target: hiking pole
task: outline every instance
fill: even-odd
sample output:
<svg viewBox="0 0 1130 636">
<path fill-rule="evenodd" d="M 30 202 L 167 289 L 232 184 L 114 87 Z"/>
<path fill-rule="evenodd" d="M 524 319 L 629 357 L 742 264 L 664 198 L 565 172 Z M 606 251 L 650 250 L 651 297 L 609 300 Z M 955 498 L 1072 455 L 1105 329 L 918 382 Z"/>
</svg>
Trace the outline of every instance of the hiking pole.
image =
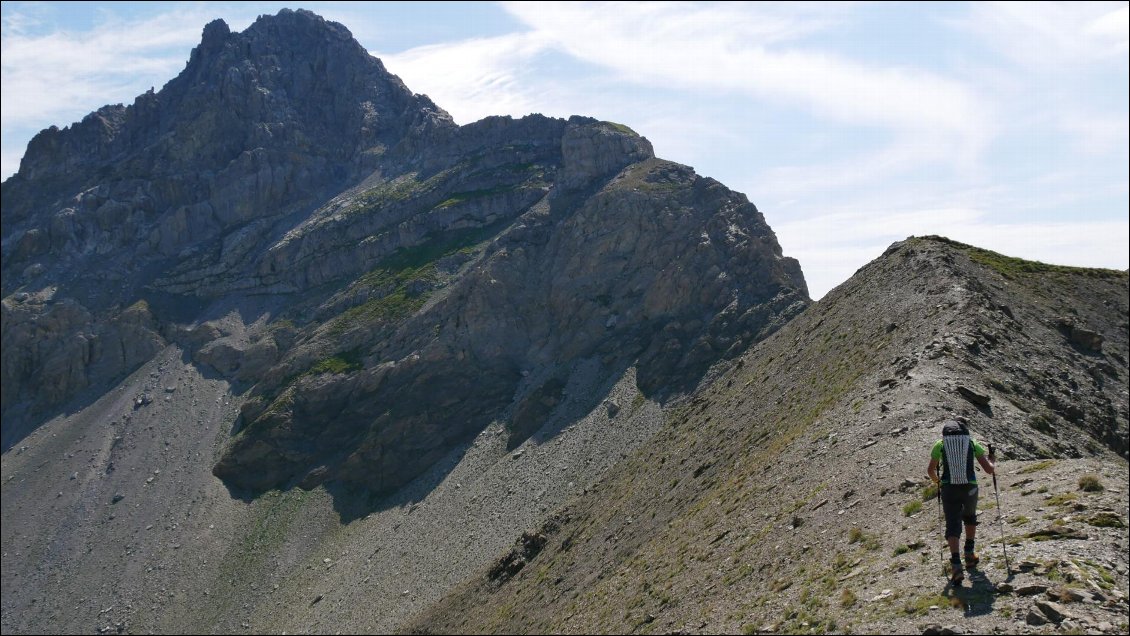
<svg viewBox="0 0 1130 636">
<path fill-rule="evenodd" d="M 989 444 L 989 460 L 994 463 L 993 479 L 994 491 L 998 512 L 998 523 L 1002 538 L 1002 548 L 1006 565 L 1006 570 L 1007 576 L 1011 576 L 1011 571 L 1007 553 L 1007 544 L 1004 532 L 1003 523 L 1003 512 L 1000 502 L 995 463 L 995 450 L 994 445 Z"/>
<path fill-rule="evenodd" d="M 936 499 L 938 504 L 939 516 L 939 520 L 942 525 L 943 531 L 943 574 L 949 575 L 946 570 L 948 550 L 948 540 L 946 536 L 946 524 L 943 511 L 941 487 L 941 483 L 940 476 L 936 476 L 936 478 L 933 482 L 936 490 Z"/>
</svg>

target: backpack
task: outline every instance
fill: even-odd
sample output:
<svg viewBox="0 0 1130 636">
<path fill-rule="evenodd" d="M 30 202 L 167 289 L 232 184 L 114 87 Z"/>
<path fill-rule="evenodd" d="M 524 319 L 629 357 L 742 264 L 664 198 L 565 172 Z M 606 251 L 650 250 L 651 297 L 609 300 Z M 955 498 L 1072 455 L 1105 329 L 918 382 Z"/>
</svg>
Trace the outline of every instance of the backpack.
<svg viewBox="0 0 1130 636">
<path fill-rule="evenodd" d="M 944 424 L 942 434 L 943 447 L 942 460 L 942 482 L 954 485 L 969 484 L 974 482 L 974 451 L 971 437 L 965 425 L 957 421 L 951 420 Z"/>
</svg>

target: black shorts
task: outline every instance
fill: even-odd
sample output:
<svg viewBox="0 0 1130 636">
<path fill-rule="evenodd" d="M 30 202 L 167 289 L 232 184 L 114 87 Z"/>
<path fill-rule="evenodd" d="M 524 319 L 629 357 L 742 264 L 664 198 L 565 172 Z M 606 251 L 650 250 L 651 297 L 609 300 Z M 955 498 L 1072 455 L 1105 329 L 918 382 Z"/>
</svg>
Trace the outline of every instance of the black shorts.
<svg viewBox="0 0 1130 636">
<path fill-rule="evenodd" d="M 963 484 L 955 485 L 943 484 L 941 492 L 943 508 L 946 522 L 946 537 L 961 537 L 962 524 L 977 526 L 977 518 L 978 488 L 977 484 Z"/>
</svg>

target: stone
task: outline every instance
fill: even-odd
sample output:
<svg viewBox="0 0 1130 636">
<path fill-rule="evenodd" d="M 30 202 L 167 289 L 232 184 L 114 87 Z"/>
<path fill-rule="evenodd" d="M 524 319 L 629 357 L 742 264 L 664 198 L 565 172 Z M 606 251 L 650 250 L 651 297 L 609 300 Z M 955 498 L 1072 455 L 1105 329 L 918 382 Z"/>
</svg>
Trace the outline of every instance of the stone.
<svg viewBox="0 0 1130 636">
<path fill-rule="evenodd" d="M 1037 609 L 1051 622 L 1059 623 L 1068 618 L 1073 618 L 1073 615 L 1062 606 L 1054 602 L 1049 601 L 1037 600 L 1035 603 Z"/>
<path fill-rule="evenodd" d="M 883 600 L 890 597 L 893 593 L 893 589 L 884 589 L 879 594 L 875 596 L 870 599 L 871 602 L 875 602 Z"/>
<path fill-rule="evenodd" d="M 1088 351 L 1097 352 L 1101 352 L 1104 338 L 1101 334 L 1076 324 L 1071 327 L 1070 332 L 1070 338 L 1071 342 Z"/>
<path fill-rule="evenodd" d="M 1018 596 L 1032 596 L 1045 593 L 1049 589 L 1047 585 L 1034 584 L 1017 587 L 1015 591 Z"/>
<path fill-rule="evenodd" d="M 1034 610 L 1030 610 L 1026 616 L 1025 621 L 1028 625 L 1039 626 L 1047 624 L 1049 620 L 1042 614 Z"/>
<path fill-rule="evenodd" d="M 1088 535 L 1080 530 L 1071 526 L 1065 525 L 1050 525 L 1045 528 L 1028 533 L 1029 538 L 1058 540 L 1065 539 L 1089 539 Z"/>
<path fill-rule="evenodd" d="M 1060 585 L 1052 588 L 1046 591 L 1046 595 L 1049 599 L 1063 603 L 1081 602 L 1085 598 L 1082 593 L 1074 589 Z"/>
<path fill-rule="evenodd" d="M 956 389 L 961 396 L 976 406 L 981 407 L 985 407 L 989 405 L 991 401 L 991 397 L 968 388 L 964 386 L 958 386 Z"/>
<path fill-rule="evenodd" d="M 618 402 L 614 400 L 606 400 L 604 404 L 605 406 L 608 417 L 613 418 L 618 414 L 620 410 L 620 406 Z"/>
</svg>

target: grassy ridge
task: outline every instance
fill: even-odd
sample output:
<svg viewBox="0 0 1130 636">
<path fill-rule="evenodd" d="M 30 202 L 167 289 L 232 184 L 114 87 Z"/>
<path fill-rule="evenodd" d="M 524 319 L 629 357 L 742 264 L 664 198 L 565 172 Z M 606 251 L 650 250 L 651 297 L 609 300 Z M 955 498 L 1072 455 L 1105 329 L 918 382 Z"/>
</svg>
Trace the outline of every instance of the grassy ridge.
<svg viewBox="0 0 1130 636">
<path fill-rule="evenodd" d="M 1125 271 L 1101 268 L 1090 268 L 1050 264 L 1008 256 L 989 250 L 962 243 L 940 236 L 924 236 L 917 239 L 936 241 L 955 246 L 966 252 L 974 262 L 989 268 L 1010 279 L 1029 274 L 1075 274 L 1095 278 L 1127 278 L 1129 274 Z"/>
</svg>

